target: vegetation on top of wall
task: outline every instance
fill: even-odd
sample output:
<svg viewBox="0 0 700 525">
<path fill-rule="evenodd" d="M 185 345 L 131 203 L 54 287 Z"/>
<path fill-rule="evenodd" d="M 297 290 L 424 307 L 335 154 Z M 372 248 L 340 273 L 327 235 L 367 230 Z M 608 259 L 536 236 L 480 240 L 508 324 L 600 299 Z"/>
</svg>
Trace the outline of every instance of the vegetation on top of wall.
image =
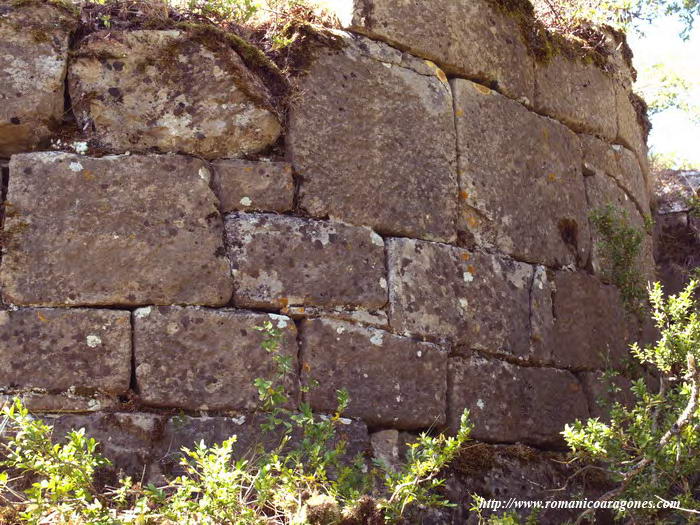
<svg viewBox="0 0 700 525">
<path fill-rule="evenodd" d="M 254 525 L 290 524 L 331 525 L 358 525 L 402 522 L 407 513 L 420 508 L 451 506 L 436 490 L 445 482 L 439 476 L 440 471 L 454 459 L 468 439 L 471 428 L 465 410 L 457 436 L 449 437 L 423 434 L 409 447 L 405 464 L 396 470 L 378 461 L 371 470 L 362 456 L 347 461 L 345 443 L 336 431 L 343 422 L 342 414 L 350 401 L 347 393 L 339 390 L 337 412 L 328 418 L 314 414 L 308 404 L 303 404 L 298 412 L 287 409 L 289 398 L 282 386 L 293 372 L 291 358 L 278 352 L 282 333 L 269 322 L 260 328 L 267 336 L 262 345 L 276 363 L 277 371 L 273 378 L 257 378 L 254 383 L 259 393 L 259 406 L 267 415 L 260 432 L 281 434 L 278 444 L 269 451 L 259 444 L 252 455 L 234 457 L 235 436 L 211 447 L 199 442 L 191 449 L 184 448 L 181 466 L 184 472 L 163 487 L 143 486 L 130 478 L 121 479 L 117 487 L 100 487 L 99 471 L 110 464 L 98 451 L 98 443 L 85 435 L 84 429 L 70 432 L 63 443 L 52 443 L 52 428 L 31 416 L 19 400 L 3 410 L 0 431 L 7 438 L 0 448 L 5 458 L 0 464 L 8 469 L 0 473 L 0 503 L 6 507 L 0 513 L 3 522 L 98 524 L 103 525 L 179 523 Z"/>
</svg>

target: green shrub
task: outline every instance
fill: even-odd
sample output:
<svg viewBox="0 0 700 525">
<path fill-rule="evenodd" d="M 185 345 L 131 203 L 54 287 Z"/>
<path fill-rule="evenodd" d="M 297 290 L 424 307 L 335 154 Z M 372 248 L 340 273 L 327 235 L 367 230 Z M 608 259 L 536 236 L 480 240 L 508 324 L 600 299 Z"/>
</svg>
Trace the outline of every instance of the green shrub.
<svg viewBox="0 0 700 525">
<path fill-rule="evenodd" d="M 609 204 L 590 213 L 590 220 L 592 225 L 601 238 L 597 244 L 603 264 L 603 271 L 606 277 L 619 289 L 623 301 L 627 309 L 631 312 L 638 315 L 642 314 L 646 298 L 644 280 L 639 267 L 639 260 L 644 232 L 630 225 L 627 212 Z"/>
<path fill-rule="evenodd" d="M 649 294 L 653 317 L 661 336 L 655 344 L 643 348 L 636 344 L 632 348 L 632 353 L 640 363 L 648 366 L 659 376 L 660 386 L 658 392 L 649 388 L 642 378 L 633 383 L 633 393 L 637 402 L 628 408 L 616 402 L 612 407 L 610 424 L 596 419 L 567 425 L 563 434 L 576 459 L 598 462 L 616 483 L 616 487 L 601 497 L 601 500 L 679 501 L 681 509 L 668 510 L 646 509 L 624 509 L 618 511 L 618 517 L 632 519 L 634 523 L 649 522 L 659 523 L 668 517 L 689 520 L 700 510 L 700 477 L 700 370 L 697 365 L 700 360 L 700 322 L 695 294 L 698 282 L 693 280 L 682 293 L 665 298 L 660 284 L 656 283 Z"/>
<path fill-rule="evenodd" d="M 184 472 L 163 487 L 143 486 L 128 478 L 121 480 L 117 489 L 100 489 L 94 485 L 95 473 L 110 462 L 97 452 L 97 443 L 81 430 L 71 432 L 64 443 L 53 444 L 51 438 L 52 428 L 31 416 L 18 399 L 4 409 L 0 433 L 6 435 L 5 458 L 0 464 L 10 469 L 0 474 L 0 497 L 17 509 L 19 520 L 30 523 L 65 523 L 107 525 L 163 523 L 250 525 L 360 523 L 354 516 L 368 511 L 390 523 L 399 522 L 409 508 L 450 506 L 434 492 L 443 482 L 437 475 L 457 454 L 469 436 L 468 412 L 463 413 L 460 432 L 454 437 L 421 435 L 416 443 L 410 446 L 406 462 L 397 472 L 378 463 L 379 468 L 369 469 L 362 456 L 346 461 L 346 445 L 336 431 L 349 401 L 347 392 L 339 391 L 337 413 L 327 417 L 315 415 L 308 404 L 303 404 L 298 412 L 287 408 L 290 400 L 282 386 L 293 372 L 291 360 L 278 352 L 281 333 L 269 321 L 261 329 L 266 335 L 262 345 L 271 354 L 277 366 L 276 377 L 256 380 L 261 406 L 268 414 L 261 432 L 278 431 L 283 436 L 271 451 L 258 446 L 252 456 L 234 459 L 235 436 L 215 445 L 196 444 L 193 449 L 184 448 L 181 463 Z M 29 488 L 18 489 L 20 483 L 29 484 Z"/>
</svg>

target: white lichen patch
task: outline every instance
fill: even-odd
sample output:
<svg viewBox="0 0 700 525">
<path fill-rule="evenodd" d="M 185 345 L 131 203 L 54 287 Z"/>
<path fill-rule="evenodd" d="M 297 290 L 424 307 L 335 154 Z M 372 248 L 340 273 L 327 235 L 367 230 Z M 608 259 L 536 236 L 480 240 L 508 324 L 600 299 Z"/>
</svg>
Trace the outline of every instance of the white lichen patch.
<svg viewBox="0 0 700 525">
<path fill-rule="evenodd" d="M 211 175 L 209 171 L 209 170 L 204 167 L 201 167 L 198 172 L 199 177 L 203 180 L 208 184 L 210 181 Z"/>
<path fill-rule="evenodd" d="M 239 200 L 240 204 L 244 206 L 250 206 L 252 205 L 252 201 L 250 197 L 245 196 Z"/>
<path fill-rule="evenodd" d="M 151 314 L 152 310 L 152 307 L 148 306 L 149 307 L 140 308 L 134 311 L 134 316 L 139 319 L 147 317 Z"/>
<path fill-rule="evenodd" d="M 463 280 L 467 283 L 469 283 L 473 281 L 474 279 L 474 277 L 472 273 L 470 272 L 464 272 L 463 275 Z"/>
<path fill-rule="evenodd" d="M 382 277 L 381 279 L 380 277 L 380 287 L 383 289 L 387 289 L 387 283 L 386 279 Z"/>
<path fill-rule="evenodd" d="M 100 337 L 96 335 L 90 335 L 86 336 L 86 343 L 90 348 L 94 348 L 102 344 L 102 341 Z"/>
<path fill-rule="evenodd" d="M 373 244 L 378 245 L 376 246 L 384 247 L 384 241 L 382 237 L 373 231 L 371 234 L 371 239 Z"/>
<path fill-rule="evenodd" d="M 83 170 L 83 167 L 81 163 L 77 162 L 71 162 L 69 165 L 70 170 L 74 172 L 79 172 Z"/>
<path fill-rule="evenodd" d="M 380 332 L 375 332 L 370 339 L 370 341 L 373 345 L 380 346 L 383 344 L 383 334 Z"/>
<path fill-rule="evenodd" d="M 482 410 L 484 409 L 485 405 L 484 401 L 482 399 L 478 399 L 476 403 L 477 407 Z"/>
</svg>

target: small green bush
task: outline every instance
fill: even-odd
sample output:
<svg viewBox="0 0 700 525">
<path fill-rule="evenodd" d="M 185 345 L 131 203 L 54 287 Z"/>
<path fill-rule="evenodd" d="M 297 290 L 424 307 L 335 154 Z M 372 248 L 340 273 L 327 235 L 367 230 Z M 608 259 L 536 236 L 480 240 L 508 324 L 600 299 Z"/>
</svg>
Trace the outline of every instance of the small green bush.
<svg viewBox="0 0 700 525">
<path fill-rule="evenodd" d="M 638 316 L 642 315 L 646 297 L 645 283 L 639 267 L 639 260 L 644 232 L 630 225 L 626 211 L 609 204 L 590 213 L 590 222 L 602 239 L 597 244 L 603 263 L 603 270 L 607 278 L 619 289 L 623 301 L 627 309 Z"/>
<path fill-rule="evenodd" d="M 346 461 L 346 445 L 336 431 L 349 400 L 347 392 L 339 391 L 337 413 L 326 417 L 315 415 L 307 403 L 298 412 L 289 409 L 289 399 L 282 385 L 293 372 L 291 360 L 278 352 L 281 332 L 268 321 L 261 329 L 266 335 L 262 345 L 272 356 L 277 366 L 275 378 L 255 380 L 261 405 L 268 415 L 261 432 L 281 431 L 281 440 L 271 451 L 259 446 L 251 457 L 234 458 L 235 436 L 215 445 L 196 444 L 192 449 L 184 448 L 181 463 L 184 472 L 163 487 L 142 486 L 129 478 L 120 480 L 118 488 L 99 489 L 94 483 L 95 473 L 110 463 L 97 452 L 97 442 L 81 430 L 70 432 L 65 442 L 53 444 L 51 437 L 52 428 L 30 414 L 19 400 L 3 409 L 0 435 L 6 435 L 2 465 L 8 469 L 0 474 L 0 500 L 16 509 L 18 519 L 31 524 L 58 523 L 108 525 L 165 523 L 258 525 L 285 524 L 360 524 L 358 515 L 370 513 L 389 523 L 399 523 L 409 508 L 451 506 L 434 491 L 444 483 L 437 475 L 454 458 L 468 438 L 471 429 L 466 410 L 462 417 L 460 430 L 455 437 L 421 435 L 415 444 L 410 445 L 407 461 L 397 472 L 378 463 L 376 468 L 370 469 L 362 456 Z M 17 488 L 23 483 L 30 486 L 23 489 Z"/>
<path fill-rule="evenodd" d="M 632 388 L 636 401 L 630 408 L 614 402 L 609 423 L 594 419 L 565 426 L 563 434 L 577 461 L 598 462 L 616 484 L 615 488 L 602 496 L 601 500 L 679 501 L 681 508 L 670 511 L 661 509 L 623 509 L 618 511 L 618 518 L 631 519 L 633 523 L 648 523 L 691 522 L 700 514 L 700 370 L 700 321 L 695 294 L 699 282 L 692 280 L 685 290 L 665 299 L 659 282 L 650 290 L 649 298 L 660 337 L 655 344 L 643 348 L 636 344 L 632 348 L 632 353 L 640 363 L 648 366 L 658 375 L 660 387 L 658 391 L 650 389 L 642 378 L 635 381 Z"/>
</svg>

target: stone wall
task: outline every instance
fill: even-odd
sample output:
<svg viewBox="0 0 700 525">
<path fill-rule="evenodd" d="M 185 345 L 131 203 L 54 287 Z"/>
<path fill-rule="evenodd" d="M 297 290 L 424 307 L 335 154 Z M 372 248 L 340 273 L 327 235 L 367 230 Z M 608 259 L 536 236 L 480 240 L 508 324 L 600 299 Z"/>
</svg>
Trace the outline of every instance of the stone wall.
<svg viewBox="0 0 700 525">
<path fill-rule="evenodd" d="M 536 451 L 561 449 L 563 424 L 599 413 L 599 371 L 625 362 L 628 341 L 638 339 L 640 327 L 624 310 L 618 290 L 607 281 L 588 213 L 609 203 L 621 206 L 641 229 L 650 210 L 644 124 L 630 89 L 633 71 L 614 35 L 602 62 L 555 49 L 547 58 L 535 52 L 523 29 L 523 12 L 508 12 L 493 0 L 402 2 L 356 0 L 339 13 L 345 27 L 326 39 L 311 39 L 302 50 L 304 67 L 292 79 L 296 93 L 287 111 L 280 111 L 266 85 L 225 39 L 203 40 L 189 29 L 104 31 L 75 39 L 78 20 L 52 4 L 0 2 L 0 140 L 5 198 L 0 279 L 4 308 L 0 315 L 0 388 L 5 396 L 21 395 L 31 410 L 50 413 L 58 428 L 87 425 L 123 469 L 160 476 L 175 444 L 201 437 L 220 439 L 233 432 L 254 439 L 256 392 L 251 382 L 274 369 L 255 328 L 270 319 L 282 332 L 281 351 L 291 357 L 298 374 L 287 386 L 296 401 L 304 398 L 319 413 L 333 410 L 335 389 L 349 389 L 347 434 L 358 451 L 429 428 L 456 429 L 462 409 L 470 409 L 476 438 L 488 445 L 520 443 L 533 447 L 528 461 L 538 480 L 549 477 L 548 456 Z M 654 278 L 651 236 L 645 235 L 642 267 L 646 277 Z M 187 425 L 173 419 L 177 410 L 187 413 Z M 320 388 L 300 393 L 312 379 Z"/>
</svg>

